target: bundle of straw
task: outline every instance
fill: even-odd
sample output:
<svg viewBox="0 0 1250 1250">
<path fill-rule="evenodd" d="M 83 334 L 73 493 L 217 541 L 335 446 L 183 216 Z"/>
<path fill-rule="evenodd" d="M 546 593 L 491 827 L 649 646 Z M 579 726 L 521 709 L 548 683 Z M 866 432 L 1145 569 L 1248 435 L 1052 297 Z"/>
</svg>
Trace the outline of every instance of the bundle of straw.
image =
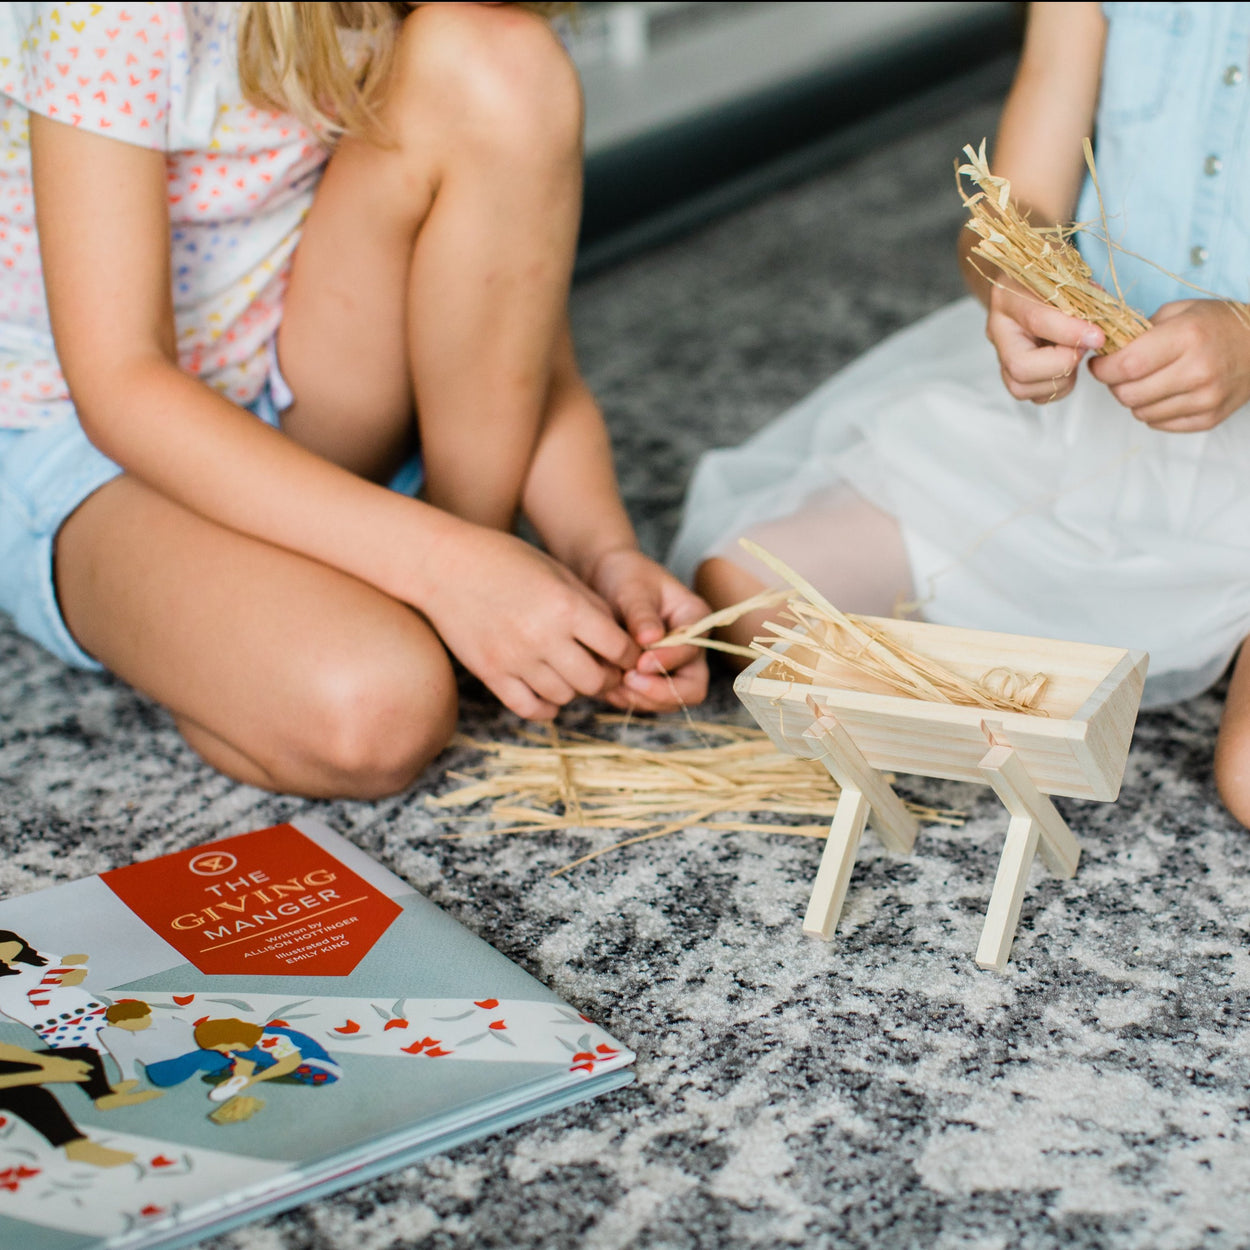
<svg viewBox="0 0 1250 1250">
<path fill-rule="evenodd" d="M 819 668 L 822 656 L 869 678 L 869 689 L 885 686 L 898 695 L 950 704 L 1002 711 L 1048 715 L 1038 704 L 1048 683 L 1045 674 L 1022 674 L 1000 666 L 991 669 L 974 682 L 905 647 L 871 623 L 870 619 L 841 612 L 804 578 L 771 553 L 748 539 L 739 539 L 739 545 L 789 583 L 789 590 L 768 591 L 708 616 L 654 644 L 655 648 L 688 644 L 715 648 L 748 658 L 771 657 L 789 678 L 805 678 L 817 684 L 830 684 L 829 673 Z M 763 623 L 768 635 L 755 638 L 749 647 L 702 638 L 707 631 L 730 623 L 749 612 L 784 604 L 777 620 Z M 798 657 L 803 654 L 811 656 L 815 664 Z M 784 651 L 778 650 L 780 643 L 792 644 Z"/>
<path fill-rule="evenodd" d="M 710 831 L 770 833 L 825 838 L 839 798 L 838 787 L 821 764 L 779 752 L 760 729 L 687 719 L 683 728 L 697 740 L 696 745 L 659 749 L 631 746 L 606 738 L 550 730 L 547 737 L 524 731 L 516 743 L 456 739 L 485 756 L 475 775 L 449 773 L 466 785 L 426 801 L 443 809 L 489 802 L 492 821 L 503 825 L 484 832 L 491 834 L 518 834 L 553 830 L 586 831 L 636 831 L 634 835 L 584 855 L 552 873 L 557 875 L 621 847 L 673 834 L 694 826 Z M 909 807 L 922 821 L 962 824 L 960 813 L 910 803 Z M 818 818 L 819 823 L 796 823 L 742 818 L 748 813 L 755 817 Z M 602 723 L 621 723 L 626 717 L 600 717 Z"/>
<path fill-rule="evenodd" d="M 966 225 L 982 239 L 972 250 L 1031 292 L 1064 313 L 1087 321 L 1104 330 L 1105 344 L 1096 354 L 1104 355 L 1127 344 L 1150 328 L 1150 322 L 1125 302 L 1115 272 L 1112 243 L 1107 234 L 1105 211 L 1102 218 L 1102 236 L 1108 245 L 1109 271 L 1115 291 L 1114 295 L 1095 282 L 1091 270 L 1069 239 L 1081 226 L 1033 227 L 1011 201 L 1011 183 L 989 171 L 984 138 L 977 152 L 969 145 L 963 149 L 967 162 L 956 169 L 982 189 L 969 196 L 960 183 L 959 192 L 971 216 Z M 1098 190 L 1091 146 L 1087 138 L 1084 145 L 1087 165 Z"/>
</svg>

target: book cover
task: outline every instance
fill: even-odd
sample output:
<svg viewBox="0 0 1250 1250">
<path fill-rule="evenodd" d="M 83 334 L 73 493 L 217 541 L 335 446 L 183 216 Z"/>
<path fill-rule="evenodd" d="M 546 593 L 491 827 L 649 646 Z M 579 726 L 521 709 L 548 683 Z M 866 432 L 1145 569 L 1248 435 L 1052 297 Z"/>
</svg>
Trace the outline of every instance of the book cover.
<svg viewBox="0 0 1250 1250">
<path fill-rule="evenodd" d="M 0 902 L 0 1245 L 33 1250 L 133 1250 L 181 1245 L 630 1081 L 632 1053 L 352 844 L 313 820 L 300 819 Z"/>
</svg>

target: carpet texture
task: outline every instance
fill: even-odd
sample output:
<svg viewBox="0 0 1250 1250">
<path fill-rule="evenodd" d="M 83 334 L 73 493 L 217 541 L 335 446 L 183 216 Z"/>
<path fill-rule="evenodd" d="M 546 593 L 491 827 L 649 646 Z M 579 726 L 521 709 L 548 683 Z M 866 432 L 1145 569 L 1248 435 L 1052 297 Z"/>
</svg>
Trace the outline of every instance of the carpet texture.
<svg viewBox="0 0 1250 1250">
<path fill-rule="evenodd" d="M 1219 702 L 1211 695 L 1141 718 L 1118 804 L 1060 803 L 1085 849 L 1076 879 L 1061 883 L 1035 865 L 1010 965 L 1002 976 L 977 970 L 972 958 L 1001 843 L 1005 816 L 990 791 L 912 778 L 908 794 L 970 812 L 964 829 L 925 828 L 910 859 L 893 858 L 866 836 L 836 941 L 806 940 L 799 927 L 820 844 L 796 837 L 691 832 L 615 852 L 558 879 L 548 874 L 596 843 L 575 835 L 447 840 L 441 835 L 467 826 L 423 804 L 468 756 L 453 750 L 409 794 L 383 803 L 305 802 L 235 786 L 200 764 L 158 709 L 111 679 L 67 671 L 0 622 L 0 894 L 14 894 L 306 813 L 319 815 L 637 1050 L 636 1085 L 204 1244 L 223 1250 L 782 1246 L 1169 1249 L 1250 1245 L 1248 835 L 1220 810 L 1210 773 Z M 676 523 L 683 486 L 700 450 L 743 438 L 869 345 L 960 293 L 951 254 L 961 212 L 950 170 L 961 145 L 993 131 L 994 107 L 981 104 L 597 278 L 575 291 L 574 318 L 584 366 L 611 420 L 626 494 L 648 549 L 662 553 Z M 465 727 L 478 735 L 509 736 L 517 724 L 466 683 Z M 743 719 L 722 675 L 708 714 Z M 631 740 L 649 742 L 659 730 L 639 722 Z"/>
</svg>

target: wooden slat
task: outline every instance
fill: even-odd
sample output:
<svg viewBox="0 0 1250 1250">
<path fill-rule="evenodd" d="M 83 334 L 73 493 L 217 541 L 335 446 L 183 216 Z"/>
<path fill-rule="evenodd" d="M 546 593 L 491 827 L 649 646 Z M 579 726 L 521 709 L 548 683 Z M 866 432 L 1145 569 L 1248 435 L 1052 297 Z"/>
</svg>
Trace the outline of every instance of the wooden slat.
<svg viewBox="0 0 1250 1250">
<path fill-rule="evenodd" d="M 882 842 L 889 849 L 903 854 L 911 851 L 919 826 L 887 781 L 865 759 L 845 729 L 827 709 L 813 700 L 810 706 L 815 720 L 803 736 L 819 746 L 821 751 L 812 758 L 819 759 L 841 787 L 858 790 L 867 797 L 871 810 L 870 819 Z"/>
<path fill-rule="evenodd" d="M 859 843 L 869 811 L 869 800 L 860 790 L 845 786 L 842 791 L 822 856 L 803 924 L 803 933 L 828 941 L 832 938 L 843 906 Z"/>
</svg>

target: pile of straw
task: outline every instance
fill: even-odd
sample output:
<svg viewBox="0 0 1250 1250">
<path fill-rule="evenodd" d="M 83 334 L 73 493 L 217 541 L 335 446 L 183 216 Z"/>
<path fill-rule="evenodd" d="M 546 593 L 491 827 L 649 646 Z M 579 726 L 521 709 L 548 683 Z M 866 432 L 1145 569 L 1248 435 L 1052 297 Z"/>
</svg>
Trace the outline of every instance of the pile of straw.
<svg viewBox="0 0 1250 1250">
<path fill-rule="evenodd" d="M 789 590 L 769 591 L 711 615 L 663 639 L 656 647 L 689 644 L 710 647 L 754 659 L 764 655 L 774 660 L 783 679 L 807 679 L 818 685 L 830 684 L 829 674 L 819 667 L 822 657 L 865 676 L 869 690 L 884 687 L 901 696 L 990 710 L 1048 715 L 1038 704 L 1048 683 L 1045 674 L 1022 674 L 1003 667 L 992 668 L 974 682 L 905 647 L 873 625 L 869 619 L 841 612 L 799 574 L 765 549 L 745 538 L 739 545 L 789 583 Z M 777 621 L 764 622 L 767 635 L 755 638 L 749 647 L 702 638 L 707 631 L 727 624 L 752 611 L 784 604 Z M 784 652 L 778 649 L 782 643 L 791 644 Z"/>
<path fill-rule="evenodd" d="M 839 788 L 821 764 L 779 752 L 759 729 L 686 719 L 684 726 L 694 745 L 657 749 L 625 745 L 609 738 L 549 730 L 547 737 L 523 731 L 518 742 L 486 742 L 460 737 L 457 743 L 480 751 L 484 758 L 474 774 L 449 773 L 464 786 L 426 801 L 443 809 L 490 803 L 491 834 L 516 834 L 546 831 L 633 831 L 633 835 L 586 854 L 552 873 L 557 875 L 621 847 L 673 834 L 692 827 L 721 832 L 755 832 L 825 838 L 837 804 Z M 908 803 L 919 820 L 961 825 L 962 814 Z M 600 717 L 603 723 L 623 723 L 628 717 Z M 809 823 L 786 823 L 786 818 L 805 818 Z"/>
<path fill-rule="evenodd" d="M 1107 235 L 1105 213 L 1102 222 L 1102 236 L 1108 244 L 1109 272 L 1115 290 L 1113 294 L 1096 283 L 1089 268 L 1070 239 L 1080 226 L 1033 227 L 1012 202 L 1010 181 L 990 173 L 983 139 L 977 152 L 969 144 L 963 150 L 968 162 L 957 167 L 958 174 L 968 177 L 980 190 L 969 196 L 960 183 L 959 192 L 971 216 L 966 226 L 980 236 L 980 242 L 972 248 L 973 255 L 983 258 L 1031 292 L 1064 313 L 1092 323 L 1103 330 L 1106 342 L 1097 354 L 1104 355 L 1127 344 L 1150 328 L 1150 322 L 1125 302 L 1115 272 L 1113 255 L 1115 248 Z M 1085 140 L 1085 156 L 1096 190 L 1098 185 L 1089 140 Z"/>
</svg>

